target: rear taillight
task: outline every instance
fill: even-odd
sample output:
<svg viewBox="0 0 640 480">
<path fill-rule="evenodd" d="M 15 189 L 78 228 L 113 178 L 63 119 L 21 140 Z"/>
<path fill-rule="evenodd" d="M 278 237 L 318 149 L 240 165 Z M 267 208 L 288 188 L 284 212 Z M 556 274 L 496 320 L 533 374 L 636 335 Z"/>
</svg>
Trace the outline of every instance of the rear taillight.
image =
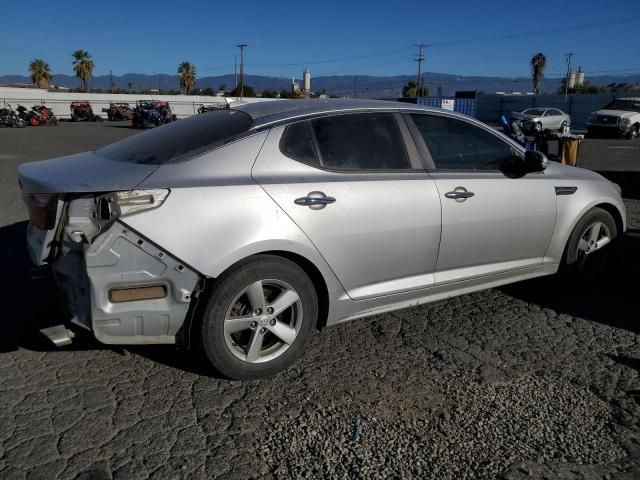
<svg viewBox="0 0 640 480">
<path fill-rule="evenodd" d="M 148 190 L 138 190 L 114 192 L 98 197 L 97 198 L 97 218 L 101 220 L 108 220 L 112 218 L 122 217 L 159 207 L 163 204 L 169 194 L 169 190 L 165 189 L 150 189 Z"/>
<path fill-rule="evenodd" d="M 57 206 L 57 194 L 34 194 L 27 197 L 27 204 L 30 221 L 33 225 L 42 230 L 50 230 L 55 227 Z"/>
</svg>

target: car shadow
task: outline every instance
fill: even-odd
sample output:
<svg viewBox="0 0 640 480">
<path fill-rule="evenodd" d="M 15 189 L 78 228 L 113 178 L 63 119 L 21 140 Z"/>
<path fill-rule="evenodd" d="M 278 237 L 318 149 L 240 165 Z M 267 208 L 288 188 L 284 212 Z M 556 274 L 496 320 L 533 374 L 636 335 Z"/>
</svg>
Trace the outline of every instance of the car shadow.
<svg viewBox="0 0 640 480">
<path fill-rule="evenodd" d="M 195 354 L 179 351 L 174 345 L 129 346 L 123 347 L 102 344 L 96 340 L 90 332 L 75 327 L 76 336 L 70 346 L 57 347 L 39 331 L 43 328 L 63 324 L 65 320 L 61 302 L 52 279 L 44 277 L 32 279 L 32 265 L 27 252 L 25 235 L 28 222 L 20 222 L 0 228 L 0 262 L 11 275 L 4 284 L 0 294 L 0 308 L 3 313 L 0 322 L 0 354 L 22 349 L 41 352 L 58 351 L 109 350 L 123 355 L 128 352 L 167 366 L 202 375 L 216 375 L 205 367 Z"/>
<path fill-rule="evenodd" d="M 640 231 L 630 230 L 621 240 L 621 252 L 617 259 L 613 260 L 607 271 L 597 275 L 586 276 L 563 274 L 538 278 L 501 287 L 500 290 L 513 297 L 538 306 L 551 309 L 556 312 L 623 329 L 636 333 L 640 333 L 637 307 L 632 300 L 637 293 L 637 283 L 638 273 L 634 270 L 640 263 Z"/>
<path fill-rule="evenodd" d="M 139 128 L 133 127 L 129 120 L 127 124 L 121 123 L 120 124 L 110 121 L 108 121 L 103 124 L 106 126 L 113 128 L 129 129 L 134 130 L 140 130 Z"/>
</svg>

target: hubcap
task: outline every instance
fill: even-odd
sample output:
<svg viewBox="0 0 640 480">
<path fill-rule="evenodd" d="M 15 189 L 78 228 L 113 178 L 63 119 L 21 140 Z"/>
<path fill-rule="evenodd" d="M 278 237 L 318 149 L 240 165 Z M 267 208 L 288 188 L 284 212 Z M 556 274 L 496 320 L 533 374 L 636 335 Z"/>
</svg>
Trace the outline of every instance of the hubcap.
<svg viewBox="0 0 640 480">
<path fill-rule="evenodd" d="M 587 227 L 587 228 L 581 237 L 578 246 L 578 257 L 580 258 L 593 253 L 599 250 L 611 241 L 611 235 L 607 226 L 601 222 L 596 222 Z"/>
<path fill-rule="evenodd" d="M 302 304 L 298 293 L 288 284 L 280 280 L 270 279 L 264 279 L 256 282 L 246 287 L 236 296 L 227 310 L 224 322 L 224 335 L 226 344 L 230 351 L 238 358 L 249 363 L 260 363 L 270 361 L 283 354 L 294 342 L 301 328 L 303 317 Z"/>
</svg>

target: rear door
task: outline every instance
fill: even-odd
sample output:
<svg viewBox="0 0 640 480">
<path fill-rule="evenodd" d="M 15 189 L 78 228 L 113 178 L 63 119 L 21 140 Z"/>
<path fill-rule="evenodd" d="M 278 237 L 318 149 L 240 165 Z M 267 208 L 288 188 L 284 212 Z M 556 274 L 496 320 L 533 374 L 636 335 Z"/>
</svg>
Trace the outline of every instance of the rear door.
<svg viewBox="0 0 640 480">
<path fill-rule="evenodd" d="M 422 166 L 405 124 L 399 114 L 383 113 L 358 113 L 328 116 L 272 129 L 253 170 L 253 176 L 276 202 L 308 236 L 331 267 L 351 298 L 361 299 L 426 287 L 433 284 L 440 237 L 440 200 L 434 183 Z"/>
</svg>

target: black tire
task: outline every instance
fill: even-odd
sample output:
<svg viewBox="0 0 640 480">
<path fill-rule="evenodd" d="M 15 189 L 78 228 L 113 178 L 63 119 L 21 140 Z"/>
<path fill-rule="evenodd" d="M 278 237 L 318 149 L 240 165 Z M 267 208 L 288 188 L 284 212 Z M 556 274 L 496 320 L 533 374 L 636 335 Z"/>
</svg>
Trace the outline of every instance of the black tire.
<svg viewBox="0 0 640 480">
<path fill-rule="evenodd" d="M 571 272 L 590 275 L 600 273 L 608 266 L 611 255 L 617 248 L 617 241 L 618 234 L 616 222 L 610 213 L 603 209 L 597 207 L 588 211 L 580 220 L 574 228 L 567 243 L 563 257 L 562 265 L 564 269 Z M 578 248 L 581 240 L 591 226 L 599 222 L 602 223 L 608 231 L 610 238 L 610 243 L 597 252 L 594 248 L 588 255 L 580 252 Z"/>
<path fill-rule="evenodd" d="M 569 127 L 568 126 L 568 122 L 567 121 L 563 121 L 559 129 L 559 132 L 562 133 L 564 132 L 565 128 Z"/>
<path fill-rule="evenodd" d="M 212 367 L 227 378 L 246 380 L 268 377 L 283 371 L 294 363 L 303 353 L 306 344 L 317 324 L 318 301 L 314 285 L 304 271 L 292 261 L 274 255 L 256 255 L 240 262 L 219 277 L 210 292 L 201 321 L 199 343 L 205 358 Z M 228 346 L 224 331 L 226 313 L 241 303 L 238 296 L 246 287 L 260 280 L 264 281 L 266 286 L 269 281 L 283 282 L 292 287 L 301 302 L 301 321 L 297 335 L 284 351 L 273 359 L 259 363 L 251 363 L 240 358 L 232 352 L 232 347 Z M 256 335 L 258 326 L 253 333 L 249 331 L 249 335 Z"/>
<path fill-rule="evenodd" d="M 636 124 L 630 128 L 628 135 L 627 133 L 627 139 L 632 140 L 633 140 L 637 139 L 640 135 L 640 125 Z"/>
</svg>

